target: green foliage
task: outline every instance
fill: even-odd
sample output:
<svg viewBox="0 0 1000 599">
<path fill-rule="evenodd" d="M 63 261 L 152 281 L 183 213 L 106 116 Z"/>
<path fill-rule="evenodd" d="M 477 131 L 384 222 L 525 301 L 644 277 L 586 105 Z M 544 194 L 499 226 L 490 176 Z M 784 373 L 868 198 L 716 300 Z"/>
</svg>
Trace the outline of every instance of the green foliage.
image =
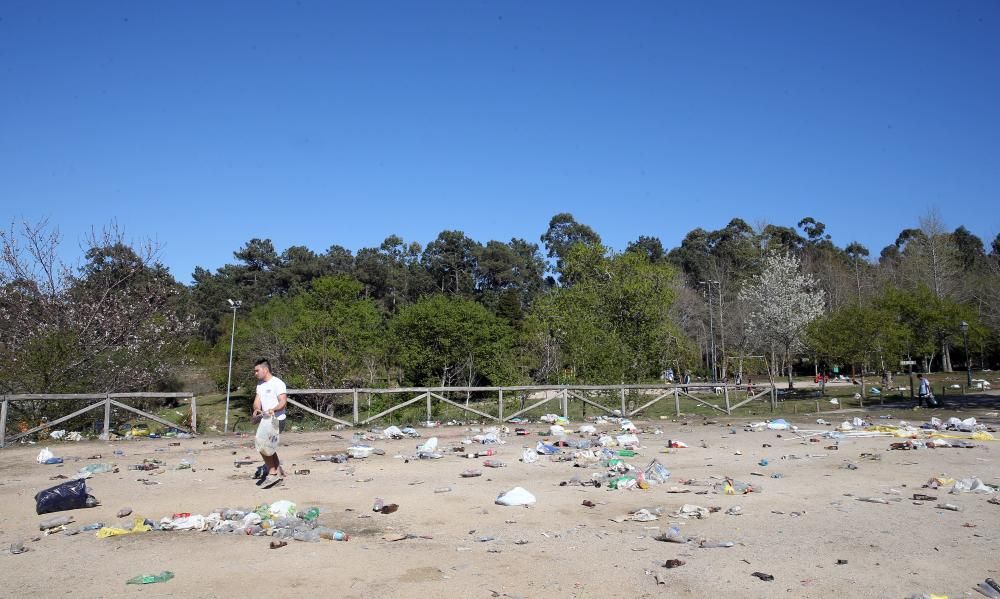
<svg viewBox="0 0 1000 599">
<path fill-rule="evenodd" d="M 895 365 L 898 359 L 904 356 L 904 351 L 911 339 L 910 331 L 900 323 L 893 311 L 882 307 L 851 305 L 843 308 L 812 323 L 808 333 L 809 344 L 816 353 L 834 363 L 863 365 L 879 358 L 884 364 Z"/>
<path fill-rule="evenodd" d="M 980 323 L 977 314 L 968 306 L 945 297 L 938 298 L 926 285 L 918 285 L 914 290 L 903 290 L 893 287 L 887 289 L 876 305 L 894 315 L 897 320 L 907 331 L 905 351 L 910 356 L 922 356 L 930 359 L 944 342 L 952 344 L 961 340 L 960 322 L 965 321 L 970 324 L 970 342 L 975 343 L 985 336 L 986 330 Z"/>
<path fill-rule="evenodd" d="M 394 358 L 402 368 L 405 382 L 416 385 L 503 385 L 515 382 L 517 377 L 514 362 L 514 333 L 509 325 L 477 303 L 466 299 L 436 295 L 404 308 L 390 321 L 389 330 Z"/>
<path fill-rule="evenodd" d="M 668 264 L 651 262 L 643 253 L 631 252 L 608 257 L 603 246 L 579 243 L 567 250 L 563 264 L 563 276 L 571 285 L 553 290 L 538 302 L 527 327 L 528 336 L 535 341 L 536 351 L 546 349 L 545 339 L 551 339 L 559 349 L 563 368 L 569 376 L 559 378 L 582 382 L 607 382 L 638 381 L 656 377 L 663 365 L 687 350 L 687 342 L 673 325 L 669 312 L 675 297 L 674 284 L 677 272 Z M 550 369 L 546 374 L 550 379 L 553 374 Z"/>
<path fill-rule="evenodd" d="M 374 382 L 384 360 L 384 339 L 382 318 L 373 301 L 362 297 L 363 286 L 348 276 L 316 278 L 307 290 L 290 298 L 277 298 L 252 310 L 246 319 L 238 323 L 237 330 L 241 373 L 249 373 L 252 361 L 258 357 L 267 357 L 278 374 L 291 386 L 318 388 L 349 387 L 361 382 Z"/>
</svg>

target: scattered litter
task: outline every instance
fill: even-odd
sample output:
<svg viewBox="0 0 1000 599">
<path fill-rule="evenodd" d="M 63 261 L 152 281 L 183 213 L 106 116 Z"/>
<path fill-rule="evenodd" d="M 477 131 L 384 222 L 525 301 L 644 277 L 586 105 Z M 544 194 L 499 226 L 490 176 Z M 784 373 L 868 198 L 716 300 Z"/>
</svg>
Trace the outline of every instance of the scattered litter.
<svg viewBox="0 0 1000 599">
<path fill-rule="evenodd" d="M 496 498 L 495 502 L 497 505 L 512 506 L 519 506 L 530 505 L 536 503 L 536 497 L 526 490 L 521 487 L 515 487 L 512 489 L 502 493 Z"/>
<path fill-rule="evenodd" d="M 128 580 L 126 584 L 137 584 L 141 585 L 165 582 L 174 578 L 174 574 L 169 571 L 164 571 L 159 574 L 141 575 Z"/>
<path fill-rule="evenodd" d="M 710 512 L 708 508 L 691 504 L 685 504 L 675 512 L 671 514 L 672 516 L 687 519 L 693 518 L 698 519 L 702 519 L 707 518 Z"/>
</svg>

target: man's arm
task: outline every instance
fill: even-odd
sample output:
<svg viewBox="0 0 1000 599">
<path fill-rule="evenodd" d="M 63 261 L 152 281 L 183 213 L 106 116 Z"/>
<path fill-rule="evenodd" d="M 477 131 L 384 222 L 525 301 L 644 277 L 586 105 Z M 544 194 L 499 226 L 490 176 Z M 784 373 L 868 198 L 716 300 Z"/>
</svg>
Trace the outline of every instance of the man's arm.
<svg viewBox="0 0 1000 599">
<path fill-rule="evenodd" d="M 278 397 L 278 405 L 274 408 L 274 412 L 278 412 L 284 410 L 287 404 L 287 393 L 281 393 Z"/>
<path fill-rule="evenodd" d="M 253 416 L 260 415 L 262 413 L 261 408 L 260 395 L 256 393 L 253 403 Z"/>
</svg>

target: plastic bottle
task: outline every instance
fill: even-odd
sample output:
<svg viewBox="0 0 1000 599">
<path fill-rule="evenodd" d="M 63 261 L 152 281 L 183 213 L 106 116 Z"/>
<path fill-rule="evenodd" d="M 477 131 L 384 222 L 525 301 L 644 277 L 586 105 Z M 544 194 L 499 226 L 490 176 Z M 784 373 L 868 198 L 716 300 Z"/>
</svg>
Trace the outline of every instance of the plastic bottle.
<svg viewBox="0 0 1000 599">
<path fill-rule="evenodd" d="M 273 528 L 277 529 L 284 528 L 288 528 L 292 529 L 303 526 L 305 521 L 303 519 L 296 517 L 284 517 L 273 520 Z"/>
<path fill-rule="evenodd" d="M 316 520 L 320 514 L 320 510 L 316 507 L 311 507 L 302 517 L 302 519 L 307 522 L 312 522 Z"/>
<path fill-rule="evenodd" d="M 127 584 L 148 584 L 164 582 L 171 580 L 175 575 L 169 571 L 164 571 L 157 575 L 145 575 L 137 576 L 127 581 Z"/>
<path fill-rule="evenodd" d="M 66 525 L 72 522 L 73 518 L 69 516 L 57 516 L 45 520 L 39 523 L 39 530 L 46 530 L 55 528 Z"/>
<path fill-rule="evenodd" d="M 711 541 L 706 539 L 699 542 L 699 547 L 704 548 L 724 548 L 733 547 L 735 543 L 728 541 Z"/>
<path fill-rule="evenodd" d="M 381 498 L 376 498 L 374 502 L 372 507 L 372 511 L 376 512 L 380 512 L 383 508 L 385 504 L 384 500 Z"/>
<path fill-rule="evenodd" d="M 340 541 L 348 541 L 350 537 L 346 532 L 323 527 L 321 527 L 315 530 L 321 538 L 329 540 Z"/>
<path fill-rule="evenodd" d="M 434 493 L 447 493 L 452 491 L 453 490 L 451 486 L 443 486 L 434 489 Z"/>
<path fill-rule="evenodd" d="M 983 595 L 992 599 L 1000 599 L 1000 592 L 992 586 L 987 583 L 989 582 L 980 582 L 975 589 Z"/>
<path fill-rule="evenodd" d="M 657 536 L 655 540 L 677 543 L 686 543 L 690 540 L 681 534 L 680 529 L 676 527 L 670 527 L 667 531 Z"/>
<path fill-rule="evenodd" d="M 303 530 L 294 532 L 293 536 L 294 540 L 298 541 L 311 542 L 319 542 L 320 536 L 318 532 L 314 530 Z"/>
<path fill-rule="evenodd" d="M 505 467 L 506 465 L 504 462 L 496 460 L 486 460 L 482 463 L 485 467 L 496 468 Z"/>
<path fill-rule="evenodd" d="M 103 528 L 106 524 L 99 522 L 94 523 L 90 524 L 81 527 L 80 531 L 94 531 Z"/>
</svg>

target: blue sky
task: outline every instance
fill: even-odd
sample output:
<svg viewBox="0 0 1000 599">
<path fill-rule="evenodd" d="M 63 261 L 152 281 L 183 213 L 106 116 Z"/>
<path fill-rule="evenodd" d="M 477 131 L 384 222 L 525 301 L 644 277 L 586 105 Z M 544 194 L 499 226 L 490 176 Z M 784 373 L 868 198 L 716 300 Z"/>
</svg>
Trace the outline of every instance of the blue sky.
<svg viewBox="0 0 1000 599">
<path fill-rule="evenodd" d="M 45 2 L 0 0 L 0 218 L 51 219 L 72 249 L 88 229 L 116 220 L 133 237 L 159 239 L 164 263 L 184 282 L 196 265 L 217 269 L 251 237 L 270 237 L 278 247 L 375 246 L 390 233 L 425 244 L 445 229 L 460 229 L 479 241 L 520 237 L 536 242 L 554 213 L 570 211 L 618 250 L 640 235 L 656 235 L 671 248 L 693 227 L 719 228 L 733 217 L 792 226 L 806 215 L 822 220 L 839 245 L 858 239 L 876 253 L 930 209 L 937 207 L 949 228 L 964 224 L 988 243 L 1000 230 L 1000 2 L 976 2 L 397 2 Z"/>
</svg>

